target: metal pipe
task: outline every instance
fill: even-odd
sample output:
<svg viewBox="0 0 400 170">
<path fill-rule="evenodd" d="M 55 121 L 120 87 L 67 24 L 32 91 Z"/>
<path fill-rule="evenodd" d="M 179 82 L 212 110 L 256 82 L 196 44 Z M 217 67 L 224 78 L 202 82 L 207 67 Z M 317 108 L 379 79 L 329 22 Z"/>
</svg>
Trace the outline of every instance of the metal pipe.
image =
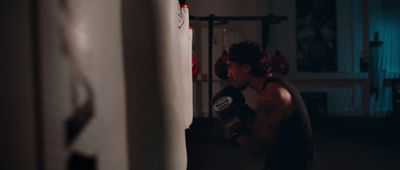
<svg viewBox="0 0 400 170">
<path fill-rule="evenodd" d="M 214 19 L 214 15 L 212 14 L 208 17 L 208 89 L 208 95 L 209 99 L 208 103 L 209 107 L 208 109 L 209 113 L 209 117 L 211 120 L 212 116 L 212 105 L 211 101 L 213 93 L 213 81 L 212 83 L 213 77 L 213 70 L 212 63 L 213 43 L 213 33 Z"/>
<path fill-rule="evenodd" d="M 271 15 L 271 14 L 267 16 L 216 16 L 212 15 L 213 22 L 214 21 L 261 21 L 265 19 L 269 20 L 278 21 L 287 20 L 287 16 L 279 16 Z M 192 21 L 208 21 L 211 19 L 211 15 L 207 17 L 201 16 L 194 16 L 190 15 L 189 18 Z"/>
<path fill-rule="evenodd" d="M 265 17 L 262 21 L 261 26 L 262 31 L 261 29 L 262 38 L 261 36 L 262 40 L 262 50 L 263 52 L 267 52 L 266 49 L 267 51 L 268 39 L 269 27 L 269 23 Z"/>
</svg>

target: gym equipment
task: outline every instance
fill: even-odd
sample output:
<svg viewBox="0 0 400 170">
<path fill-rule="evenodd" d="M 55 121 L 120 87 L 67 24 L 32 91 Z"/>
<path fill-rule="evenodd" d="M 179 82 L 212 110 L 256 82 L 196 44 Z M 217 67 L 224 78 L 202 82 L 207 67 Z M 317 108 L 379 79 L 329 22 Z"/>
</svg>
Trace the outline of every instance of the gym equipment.
<svg viewBox="0 0 400 170">
<path fill-rule="evenodd" d="M 249 106 L 245 104 L 245 99 L 242 93 L 236 88 L 231 85 L 225 87 L 213 96 L 212 102 L 212 106 L 213 112 L 217 115 L 223 126 L 225 130 L 227 139 L 234 139 L 238 136 L 250 132 L 250 128 L 248 127 L 253 121 L 256 113 Z"/>
<path fill-rule="evenodd" d="M 200 66 L 196 56 L 193 54 L 192 57 L 192 76 L 193 78 L 197 76 L 199 72 L 200 68 Z"/>
<path fill-rule="evenodd" d="M 227 80 L 228 78 L 227 72 L 228 70 L 227 64 L 228 54 L 226 50 L 224 50 L 222 55 L 218 58 L 214 66 L 214 71 L 217 76 L 218 77 L 223 80 Z"/>
<path fill-rule="evenodd" d="M 280 73 L 284 75 L 287 75 L 289 71 L 289 64 L 286 58 L 281 54 L 279 50 L 277 50 L 273 56 L 271 58 L 271 66 L 272 72 L 276 72 Z"/>
</svg>

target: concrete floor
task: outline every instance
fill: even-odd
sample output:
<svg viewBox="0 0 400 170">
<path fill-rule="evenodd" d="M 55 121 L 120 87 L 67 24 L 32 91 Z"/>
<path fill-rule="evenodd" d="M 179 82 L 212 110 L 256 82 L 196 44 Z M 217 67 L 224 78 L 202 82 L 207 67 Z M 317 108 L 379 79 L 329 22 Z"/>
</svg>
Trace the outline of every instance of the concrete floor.
<svg viewBox="0 0 400 170">
<path fill-rule="evenodd" d="M 315 126 L 315 130 L 314 136 L 320 159 L 324 169 L 322 170 L 400 170 L 400 130 L 399 126 L 400 122 L 389 118 L 359 118 L 325 118 L 320 124 Z"/>
<path fill-rule="evenodd" d="M 348 117 L 334 118 L 323 118 L 313 119 L 313 126 L 315 143 L 318 156 L 317 170 L 400 170 L 400 128 L 399 128 L 400 121 L 396 121 L 386 118 L 352 118 Z M 223 131 L 216 121 L 205 118 L 196 118 L 191 129 L 187 132 L 188 154 L 188 170 L 241 170 L 246 169 L 244 158 L 236 146 L 227 144 L 222 138 Z"/>
</svg>

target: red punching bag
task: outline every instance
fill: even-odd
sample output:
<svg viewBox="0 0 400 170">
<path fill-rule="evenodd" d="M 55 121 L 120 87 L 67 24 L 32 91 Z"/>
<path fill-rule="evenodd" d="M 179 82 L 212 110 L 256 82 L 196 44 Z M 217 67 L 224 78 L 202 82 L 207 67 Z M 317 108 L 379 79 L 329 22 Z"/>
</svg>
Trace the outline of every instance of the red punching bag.
<svg viewBox="0 0 400 170">
<path fill-rule="evenodd" d="M 283 75 L 287 75 L 289 71 L 289 64 L 286 58 L 281 54 L 279 50 L 277 50 L 273 56 L 271 58 L 271 68 L 273 72 L 277 72 L 283 74 Z"/>
<path fill-rule="evenodd" d="M 193 54 L 192 55 L 192 77 L 196 77 L 199 72 L 200 66 L 196 56 Z"/>
</svg>

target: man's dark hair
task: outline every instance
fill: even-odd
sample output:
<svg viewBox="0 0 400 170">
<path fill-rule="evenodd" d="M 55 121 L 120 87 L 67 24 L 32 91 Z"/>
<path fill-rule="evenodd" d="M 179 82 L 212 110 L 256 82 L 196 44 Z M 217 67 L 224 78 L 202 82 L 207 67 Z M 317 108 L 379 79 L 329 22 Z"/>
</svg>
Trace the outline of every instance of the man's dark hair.
<svg viewBox="0 0 400 170">
<path fill-rule="evenodd" d="M 262 53 L 261 53 L 259 45 L 257 43 L 249 41 L 241 41 L 243 42 L 236 43 L 231 46 L 229 50 L 228 60 L 241 64 L 247 64 L 251 66 L 252 70 L 251 69 L 251 74 L 254 76 L 263 76 L 265 73 L 264 69 L 260 66 L 260 62 L 262 58 Z"/>
</svg>

